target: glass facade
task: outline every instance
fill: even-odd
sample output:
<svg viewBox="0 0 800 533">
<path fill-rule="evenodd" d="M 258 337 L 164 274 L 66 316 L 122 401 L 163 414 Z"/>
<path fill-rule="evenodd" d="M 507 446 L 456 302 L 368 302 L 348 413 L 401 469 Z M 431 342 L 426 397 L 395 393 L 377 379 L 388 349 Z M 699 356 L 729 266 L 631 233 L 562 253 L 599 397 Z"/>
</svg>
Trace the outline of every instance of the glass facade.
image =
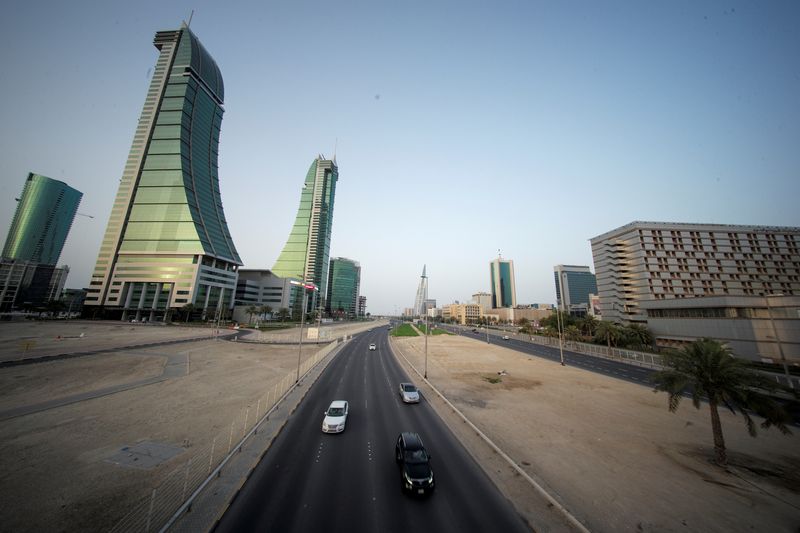
<svg viewBox="0 0 800 533">
<path fill-rule="evenodd" d="M 498 258 L 490 263 L 490 279 L 492 291 L 492 308 L 512 308 L 516 306 L 515 285 L 513 261 Z"/>
<path fill-rule="evenodd" d="M 217 164 L 224 89 L 221 73 L 214 60 L 191 31 L 184 25 L 180 30 L 157 32 L 153 43 L 160 53 L 102 245 L 85 304 L 124 309 L 123 318 L 134 309 L 138 318 L 142 311 L 161 311 L 191 303 L 204 309 L 218 309 L 231 303 L 236 281 L 236 270 L 242 263 L 231 238 L 223 212 Z"/>
<path fill-rule="evenodd" d="M 338 168 L 334 160 L 327 160 L 320 156 L 312 162 L 304 182 L 296 220 L 286 243 L 272 270 L 273 274 L 285 278 L 294 278 L 314 283 L 318 288 L 320 297 L 327 295 L 327 284 L 334 201 L 336 186 L 338 179 Z M 314 309 L 320 304 L 309 298 L 308 309 Z"/>
<path fill-rule="evenodd" d="M 330 263 L 326 304 L 328 313 L 334 316 L 339 316 L 349 318 L 355 318 L 358 313 L 358 300 L 360 284 L 360 265 L 355 261 L 345 258 L 331 258 Z"/>
<path fill-rule="evenodd" d="M 597 294 L 597 287 L 595 275 L 591 273 L 588 266 L 581 266 L 559 265 L 555 267 L 554 276 L 556 291 L 556 295 L 559 308 L 580 305 L 584 305 L 588 306 L 590 302 L 589 294 Z"/>
<path fill-rule="evenodd" d="M 2 252 L 2 258 L 56 266 L 83 194 L 63 182 L 29 172 Z"/>
</svg>

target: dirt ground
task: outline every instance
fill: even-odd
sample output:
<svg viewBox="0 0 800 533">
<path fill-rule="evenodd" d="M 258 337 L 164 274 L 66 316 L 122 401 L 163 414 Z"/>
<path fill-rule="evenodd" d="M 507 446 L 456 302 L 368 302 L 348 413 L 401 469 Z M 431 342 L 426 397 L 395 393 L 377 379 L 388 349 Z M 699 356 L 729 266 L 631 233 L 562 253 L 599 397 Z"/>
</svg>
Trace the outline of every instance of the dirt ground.
<svg viewBox="0 0 800 533">
<path fill-rule="evenodd" d="M 228 429 L 235 422 L 237 439 L 244 419 L 254 420 L 258 400 L 296 368 L 298 355 L 297 345 L 253 344 L 208 339 L 208 333 L 201 332 L 202 340 L 143 349 L 125 350 L 11 367 L 0 368 L 0 415 L 13 408 L 128 384 L 164 375 L 169 379 L 21 416 L 0 418 L 0 518 L 3 531 L 57 531 L 108 530 L 139 500 L 176 468 L 194 448 L 209 449 L 213 437 L 223 434 L 228 445 Z M 0 345 L 15 343 L 24 335 L 41 347 L 52 346 L 44 355 L 51 355 L 60 347 L 50 339 L 80 331 L 97 346 L 129 345 L 128 326 L 101 324 L 73 324 L 70 330 L 61 323 L 40 323 L 26 332 L 0 324 Z M 162 443 L 181 448 L 181 454 L 151 469 L 125 467 L 108 461 L 123 448 L 145 441 Z M 197 335 L 197 331 L 187 331 L 180 328 L 139 326 L 135 332 L 139 340 L 154 342 Z M 321 346 L 304 344 L 302 360 L 314 354 Z M 358 330 L 357 326 L 337 329 L 337 335 Z"/>
<path fill-rule="evenodd" d="M 458 336 L 441 335 L 428 338 L 428 380 L 483 432 L 591 531 L 604 532 L 631 531 L 743 531 L 796 532 L 800 530 L 800 447 L 797 435 L 786 437 L 774 429 L 759 432 L 757 439 L 749 436 L 741 418 L 725 411 L 721 413 L 731 466 L 726 471 L 710 463 L 713 449 L 708 408 L 696 410 L 687 399 L 674 414 L 667 410 L 667 396 L 644 387 L 523 354 L 517 351 Z M 519 479 L 502 467 L 498 455 L 472 438 L 470 449 L 480 463 L 485 464 L 520 511 L 536 527 L 541 504 Z M 423 338 L 394 338 L 393 343 L 417 369 L 423 365 Z M 451 426 L 465 425 L 444 407 L 437 407 Z"/>
</svg>

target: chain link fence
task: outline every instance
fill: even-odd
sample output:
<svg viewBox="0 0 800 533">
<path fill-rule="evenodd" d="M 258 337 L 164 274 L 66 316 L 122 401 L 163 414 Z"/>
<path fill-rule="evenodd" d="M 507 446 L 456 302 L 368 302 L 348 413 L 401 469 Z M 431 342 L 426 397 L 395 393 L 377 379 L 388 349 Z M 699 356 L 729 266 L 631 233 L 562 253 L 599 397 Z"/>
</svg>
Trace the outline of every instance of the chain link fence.
<svg viewBox="0 0 800 533">
<path fill-rule="evenodd" d="M 295 386 L 298 374 L 298 370 L 292 370 L 279 381 L 266 389 L 256 398 L 252 398 L 248 406 L 232 416 L 230 425 L 213 437 L 211 444 L 189 452 L 189 456 L 167 476 L 163 482 L 139 499 L 125 516 L 111 529 L 112 533 L 165 531 L 178 512 L 190 509 L 193 498 L 212 480 L 219 475 L 229 459 L 240 450 L 247 438 L 258 431 L 260 425 Z M 332 342 L 299 364 L 299 373 L 301 378 L 344 341 L 345 336 Z"/>
<path fill-rule="evenodd" d="M 638 365 L 656 369 L 662 369 L 663 367 L 660 355 L 650 353 L 604 346 L 593 344 L 574 341 L 564 341 L 564 348 L 575 352 Z M 549 337 L 538 335 L 528 336 L 530 341 L 542 345 L 558 347 L 560 341 L 555 337 Z"/>
</svg>

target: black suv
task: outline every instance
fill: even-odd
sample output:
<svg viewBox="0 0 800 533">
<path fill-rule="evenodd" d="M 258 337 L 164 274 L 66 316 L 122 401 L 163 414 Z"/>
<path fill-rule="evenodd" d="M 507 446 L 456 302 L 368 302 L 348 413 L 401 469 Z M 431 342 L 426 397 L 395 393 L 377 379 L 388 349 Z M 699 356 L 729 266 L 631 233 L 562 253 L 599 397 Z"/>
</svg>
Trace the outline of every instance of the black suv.
<svg viewBox="0 0 800 533">
<path fill-rule="evenodd" d="M 430 494 L 434 488 L 434 479 L 430 461 L 431 457 L 427 452 L 418 433 L 402 432 L 397 439 L 395 453 L 395 460 L 401 468 L 402 489 L 413 494 L 424 495 Z"/>
</svg>

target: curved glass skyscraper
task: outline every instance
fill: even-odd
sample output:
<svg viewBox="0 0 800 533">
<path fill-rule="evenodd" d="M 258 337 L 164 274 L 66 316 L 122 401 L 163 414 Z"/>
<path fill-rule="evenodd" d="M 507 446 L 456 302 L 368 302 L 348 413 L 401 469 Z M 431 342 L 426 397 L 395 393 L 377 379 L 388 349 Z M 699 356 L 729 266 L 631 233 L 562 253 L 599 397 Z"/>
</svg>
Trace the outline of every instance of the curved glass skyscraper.
<svg viewBox="0 0 800 533">
<path fill-rule="evenodd" d="M 63 182 L 29 172 L 2 252 L 2 258 L 56 266 L 83 194 Z"/>
<path fill-rule="evenodd" d="M 136 318 L 166 318 L 169 310 L 191 304 L 204 310 L 218 312 L 231 306 L 238 270 L 242 263 L 231 238 L 222 208 L 217 163 L 220 128 L 223 112 L 224 87 L 220 70 L 213 59 L 189 28 L 184 25 L 179 30 L 157 32 L 153 43 L 160 53 L 92 277 L 85 305 L 120 311 L 124 320 L 134 313 Z"/>
<path fill-rule="evenodd" d="M 319 155 L 312 163 L 306 176 L 301 195 L 300 204 L 295 222 L 286 244 L 272 270 L 273 274 L 286 278 L 294 278 L 313 283 L 318 287 L 320 297 L 327 295 L 327 283 L 333 210 L 336 186 L 338 179 L 338 169 L 335 160 L 328 160 Z M 316 308 L 318 304 L 312 301 L 309 305 L 309 309 Z"/>
</svg>

